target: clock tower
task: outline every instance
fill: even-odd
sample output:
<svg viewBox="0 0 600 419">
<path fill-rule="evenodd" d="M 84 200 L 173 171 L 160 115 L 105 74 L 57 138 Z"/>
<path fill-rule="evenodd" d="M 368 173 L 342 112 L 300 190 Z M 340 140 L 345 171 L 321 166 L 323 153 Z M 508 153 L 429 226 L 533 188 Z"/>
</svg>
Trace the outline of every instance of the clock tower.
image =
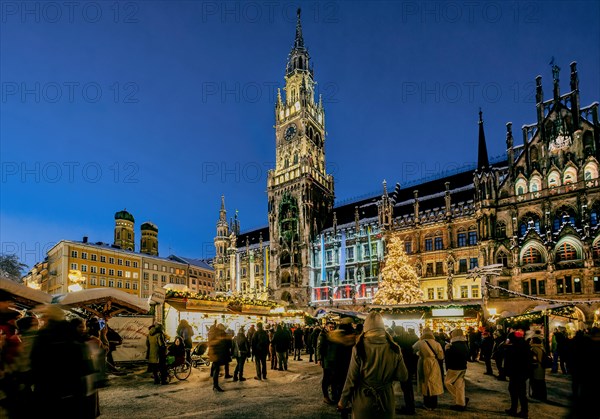
<svg viewBox="0 0 600 419">
<path fill-rule="evenodd" d="M 309 282 L 310 272 L 310 244 L 320 232 L 333 206 L 334 196 L 334 178 L 326 173 L 325 162 L 325 116 L 322 100 L 315 102 L 315 81 L 308 51 L 304 45 L 299 8 L 294 44 L 287 60 L 285 79 L 285 97 L 278 91 L 275 113 L 276 161 L 275 169 L 269 171 L 267 183 L 270 242 L 270 259 L 269 268 L 271 280 L 269 286 L 273 298 L 285 300 L 299 307 L 307 305 L 310 300 Z"/>
</svg>

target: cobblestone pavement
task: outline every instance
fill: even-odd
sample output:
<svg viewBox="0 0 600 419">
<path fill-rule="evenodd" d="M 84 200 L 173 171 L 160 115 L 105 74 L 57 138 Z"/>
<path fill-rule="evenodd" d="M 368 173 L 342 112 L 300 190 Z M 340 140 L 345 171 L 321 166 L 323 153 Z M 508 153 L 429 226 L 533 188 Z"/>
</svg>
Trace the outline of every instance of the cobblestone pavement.
<svg viewBox="0 0 600 419">
<path fill-rule="evenodd" d="M 127 373 L 119 376 L 110 376 L 110 386 L 100 389 L 101 419 L 118 418 L 229 418 L 247 417 L 254 418 L 340 418 L 334 407 L 324 404 L 320 386 L 322 368 L 306 359 L 302 361 L 294 361 L 290 360 L 288 372 L 269 370 L 267 380 L 259 381 L 253 379 L 255 370 L 253 362 L 245 365 L 246 382 L 235 382 L 219 378 L 224 393 L 213 393 L 208 367 L 194 368 L 190 377 L 184 381 L 174 381 L 167 385 L 155 385 L 145 365 L 134 365 L 122 368 Z M 456 412 L 450 409 L 453 401 L 447 392 L 439 398 L 439 408 L 433 411 L 423 410 L 421 397 L 417 395 L 417 417 L 438 418 L 456 417 L 461 418 L 485 418 L 508 417 L 503 410 L 509 407 L 508 383 L 498 381 L 493 377 L 484 375 L 484 363 L 469 363 L 467 373 L 467 394 L 470 400 L 467 412 Z M 567 376 L 547 373 L 548 403 L 530 401 L 530 419 L 556 419 L 566 417 L 568 413 L 568 398 L 570 394 L 570 381 Z M 402 393 L 397 391 L 398 406 L 402 405 Z M 230 365 L 232 373 L 235 362 Z"/>
</svg>

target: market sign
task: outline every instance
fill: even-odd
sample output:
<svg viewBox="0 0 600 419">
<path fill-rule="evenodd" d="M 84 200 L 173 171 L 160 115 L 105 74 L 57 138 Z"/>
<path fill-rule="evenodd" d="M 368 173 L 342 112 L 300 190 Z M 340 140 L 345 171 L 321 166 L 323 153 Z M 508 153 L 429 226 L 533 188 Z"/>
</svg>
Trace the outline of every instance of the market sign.
<svg viewBox="0 0 600 419">
<path fill-rule="evenodd" d="M 152 293 L 149 300 L 158 304 L 163 304 L 165 300 L 166 292 L 166 290 L 162 288 L 155 288 Z"/>
<path fill-rule="evenodd" d="M 464 309 L 462 308 L 444 308 L 442 309 L 432 309 L 432 317 L 453 317 L 464 316 Z"/>
</svg>

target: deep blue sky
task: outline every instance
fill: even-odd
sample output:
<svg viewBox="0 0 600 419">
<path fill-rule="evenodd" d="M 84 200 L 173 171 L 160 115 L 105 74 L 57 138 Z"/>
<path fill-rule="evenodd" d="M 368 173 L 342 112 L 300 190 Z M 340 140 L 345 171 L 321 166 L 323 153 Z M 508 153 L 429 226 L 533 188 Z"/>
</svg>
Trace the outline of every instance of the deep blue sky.
<svg viewBox="0 0 600 419">
<path fill-rule="evenodd" d="M 136 247 L 139 243 L 139 224 L 150 219 L 159 226 L 160 255 L 211 256 L 221 194 L 225 195 L 229 217 L 238 209 L 242 230 L 266 225 L 266 170 L 274 165 L 273 86 L 283 86 L 284 67 L 295 33 L 295 7 L 302 5 L 304 34 L 325 104 L 327 123 L 326 158 L 334 177 L 338 201 L 380 190 L 382 180 L 404 183 L 476 161 L 478 107 L 483 108 L 489 155 L 496 156 L 505 153 L 505 123 L 512 120 L 518 140 L 521 125 L 535 122 L 533 81 L 541 73 L 546 97 L 552 95 L 550 57 L 561 67 L 561 91 L 568 91 L 569 62 L 578 61 L 582 106 L 600 100 L 600 3 L 591 1 L 513 2 L 236 2 L 168 1 L 120 2 L 76 2 L 72 9 L 60 2 L 2 2 L 0 13 L 1 127 L 0 232 L 1 252 L 16 252 L 29 265 L 44 257 L 44 251 L 59 239 L 112 241 L 113 213 L 125 207 L 137 218 Z"/>
</svg>

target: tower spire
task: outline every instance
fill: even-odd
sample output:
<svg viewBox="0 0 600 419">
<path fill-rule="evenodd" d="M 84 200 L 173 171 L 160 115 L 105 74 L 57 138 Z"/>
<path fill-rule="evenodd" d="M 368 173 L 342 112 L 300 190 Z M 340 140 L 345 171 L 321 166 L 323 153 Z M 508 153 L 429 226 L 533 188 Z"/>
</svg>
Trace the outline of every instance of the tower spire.
<svg viewBox="0 0 600 419">
<path fill-rule="evenodd" d="M 301 9 L 297 9 L 297 19 L 295 39 L 292 49 L 289 54 L 286 69 L 286 74 L 289 75 L 293 73 L 297 70 L 304 72 L 309 72 L 312 76 L 312 69 L 308 67 L 310 58 L 307 50 L 304 44 L 301 22 Z"/>
<path fill-rule="evenodd" d="M 484 168 L 489 168 L 489 163 L 486 143 L 484 129 L 483 125 L 482 112 L 481 107 L 479 110 L 479 127 L 478 150 L 478 158 L 477 169 L 480 170 Z"/>
<path fill-rule="evenodd" d="M 296 32 L 294 46 L 295 49 L 302 48 L 304 48 L 304 42 L 302 33 L 301 18 L 301 10 L 299 7 L 297 10 L 297 19 Z"/>
</svg>

